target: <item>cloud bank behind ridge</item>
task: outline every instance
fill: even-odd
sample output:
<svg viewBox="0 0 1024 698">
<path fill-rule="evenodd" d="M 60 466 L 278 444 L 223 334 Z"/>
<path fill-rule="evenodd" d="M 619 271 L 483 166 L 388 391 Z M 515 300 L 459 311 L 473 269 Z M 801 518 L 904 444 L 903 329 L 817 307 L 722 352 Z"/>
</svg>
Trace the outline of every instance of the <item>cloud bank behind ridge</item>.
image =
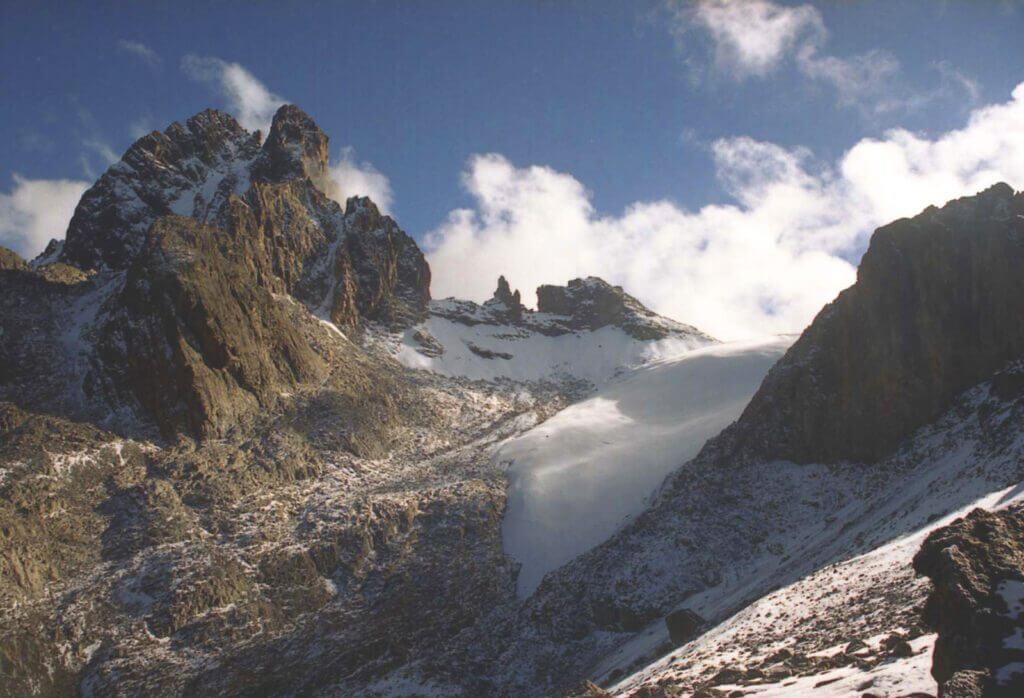
<svg viewBox="0 0 1024 698">
<path fill-rule="evenodd" d="M 929 139 L 902 129 L 889 130 L 882 138 L 861 140 L 833 163 L 818 163 L 806 149 L 789 149 L 744 137 L 719 139 L 711 146 L 718 178 L 735 202 L 727 205 L 711 205 L 692 211 L 665 200 L 636 202 L 617 215 L 599 214 L 584 185 L 571 175 L 542 166 L 518 167 L 498 153 L 470 157 L 462 177 L 465 188 L 474 200 L 474 207 L 452 210 L 443 223 L 426 235 L 424 243 L 433 272 L 433 295 L 487 299 L 501 273 L 522 290 L 526 304 L 535 303 L 534 288 L 541 283 L 560 283 L 577 276 L 598 275 L 625 288 L 658 311 L 726 339 L 802 330 L 822 306 L 855 280 L 855 264 L 874 227 L 1005 180 L 1016 188 L 1024 187 L 1024 82 L 1008 102 L 974 109 L 964 127 Z"/>
</svg>

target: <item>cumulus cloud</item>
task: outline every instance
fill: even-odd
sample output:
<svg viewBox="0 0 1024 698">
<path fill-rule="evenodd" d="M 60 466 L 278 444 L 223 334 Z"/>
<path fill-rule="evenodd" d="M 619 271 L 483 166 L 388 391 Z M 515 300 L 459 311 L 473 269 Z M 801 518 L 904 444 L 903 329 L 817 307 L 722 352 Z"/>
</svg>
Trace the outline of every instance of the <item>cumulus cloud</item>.
<svg viewBox="0 0 1024 698">
<path fill-rule="evenodd" d="M 385 213 L 390 213 L 393 197 L 389 179 L 368 162 L 358 162 L 353 147 L 343 147 L 339 154 L 339 160 L 330 166 L 330 175 L 337 189 L 329 194 L 343 204 L 349 196 L 367 196 Z"/>
<path fill-rule="evenodd" d="M 855 279 L 854 261 L 862 251 L 873 228 L 1004 180 L 1016 187 L 1024 186 L 1024 83 L 1008 102 L 975 109 L 964 127 L 930 139 L 896 128 L 880 138 L 861 140 L 834 163 L 818 163 L 810 152 L 744 138 L 720 139 L 711 146 L 718 178 L 735 202 L 689 210 L 667 201 L 636 202 L 617 215 L 599 215 L 584 185 L 570 175 L 543 166 L 517 167 L 497 153 L 471 157 L 464 174 L 464 185 L 475 201 L 474 208 L 451 211 L 445 222 L 426 236 L 425 245 L 433 271 L 434 296 L 456 295 L 481 300 L 488 298 L 500 273 L 524 291 L 524 302 L 535 303 L 533 291 L 540 283 L 563 283 L 572 277 L 595 274 L 624 287 L 658 311 L 727 339 L 801 330 L 821 307 Z"/>
<path fill-rule="evenodd" d="M 140 42 L 122 39 L 117 42 L 118 49 L 136 57 L 151 67 L 158 67 L 161 62 L 160 56 L 152 48 Z"/>
<path fill-rule="evenodd" d="M 268 132 L 274 113 L 286 102 L 283 98 L 270 91 L 251 73 L 241 65 L 214 57 L 190 54 L 183 57 L 181 67 L 184 73 L 194 80 L 207 83 L 227 100 L 228 106 L 243 127 L 249 130 L 261 130 L 264 135 Z"/>
<path fill-rule="evenodd" d="M 39 254 L 52 238 L 63 239 L 77 203 L 89 185 L 85 181 L 65 180 L 30 180 L 14 174 L 14 187 L 8 192 L 0 192 L 0 244 L 13 249 L 24 257 L 31 258 Z"/>
</svg>

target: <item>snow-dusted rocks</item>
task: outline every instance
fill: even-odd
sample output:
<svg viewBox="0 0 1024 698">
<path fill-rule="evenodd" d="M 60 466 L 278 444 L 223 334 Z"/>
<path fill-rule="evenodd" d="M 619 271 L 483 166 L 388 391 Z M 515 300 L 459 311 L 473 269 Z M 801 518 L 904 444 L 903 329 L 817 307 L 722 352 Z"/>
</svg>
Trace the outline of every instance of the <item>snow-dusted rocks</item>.
<svg viewBox="0 0 1024 698">
<path fill-rule="evenodd" d="M 929 535 L 914 559 L 915 570 L 928 576 L 934 585 L 925 610 L 925 618 L 937 632 L 932 673 L 946 696 L 968 695 L 965 687 L 972 685 L 987 696 L 1017 696 L 1024 693 L 1024 504 L 998 512 L 978 510 Z"/>
<path fill-rule="evenodd" d="M 562 301 L 553 305 L 560 313 L 533 311 L 522 307 L 506 280 L 501 276 L 494 297 L 482 304 L 449 298 L 430 302 L 427 321 L 406 331 L 391 348 L 397 359 L 407 366 L 448 375 L 487 380 L 506 379 L 517 381 L 568 380 L 597 385 L 638 366 L 672 356 L 715 342 L 713 338 L 688 325 L 658 315 L 625 293 L 595 277 L 569 282 L 567 287 L 545 286 L 549 295 L 563 289 Z"/>
<path fill-rule="evenodd" d="M 173 213 L 192 216 L 203 222 L 213 217 L 230 196 L 243 194 L 249 186 L 249 167 L 260 151 L 260 134 L 247 132 L 230 115 L 214 110 L 206 110 L 181 123 L 174 122 L 163 132 L 154 131 L 135 142 L 118 162 L 111 166 L 83 196 L 74 213 L 59 260 L 86 269 L 103 268 L 124 269 L 141 249 L 146 231 L 158 217 Z"/>
</svg>

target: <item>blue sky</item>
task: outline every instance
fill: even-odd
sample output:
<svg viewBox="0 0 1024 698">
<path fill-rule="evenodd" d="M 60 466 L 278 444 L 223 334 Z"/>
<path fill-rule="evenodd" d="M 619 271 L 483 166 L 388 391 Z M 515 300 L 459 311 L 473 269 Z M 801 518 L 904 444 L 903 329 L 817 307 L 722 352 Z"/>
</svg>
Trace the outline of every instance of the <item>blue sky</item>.
<svg viewBox="0 0 1024 698">
<path fill-rule="evenodd" d="M 405 229 L 435 251 L 439 264 L 456 266 L 443 289 L 478 297 L 491 282 L 463 270 L 489 238 L 514 240 L 560 235 L 540 220 L 527 235 L 493 227 L 503 214 L 496 196 L 517 200 L 545 171 L 570 178 L 582 190 L 570 192 L 590 228 L 610 217 L 622 227 L 635 207 L 661 202 L 682 214 L 699 214 L 711 205 L 735 205 L 750 213 L 750 172 L 735 169 L 739 141 L 769 144 L 798 159 L 801 171 L 822 186 L 842 175 L 844 158 L 867 138 L 886 140 L 895 127 L 933 143 L 968 124 L 974 111 L 1007 102 L 1024 75 L 1024 8 L 1015 3 L 910 1 L 797 3 L 749 2 L 536 2 L 170 3 L 5 3 L 0 7 L 1 121 L 7 136 L 0 144 L 0 196 L 14 197 L 23 182 L 91 181 L 144 130 L 165 127 L 210 105 L 239 111 L 216 79 L 197 79 L 196 59 L 215 67 L 236 64 L 270 95 L 303 106 L 332 138 L 332 157 L 340 160 L 343 146 L 357 171 L 380 172 L 393 194 L 389 209 Z M 535 274 L 529 259 L 509 263 L 527 288 L 546 274 L 574 273 L 593 261 L 586 255 Z M 818 247 L 836 260 L 856 261 L 865 241 L 863 229 Z M 792 318 L 784 311 L 794 300 L 752 288 L 746 295 L 764 317 Z M 693 310 L 683 302 L 666 300 L 673 292 L 644 287 L 641 295 L 677 313 Z M 472 182 L 487 169 L 503 181 L 500 195 Z M 756 177 L 788 166 L 761 153 Z M 621 274 L 623 282 L 651 275 L 654 269 Z M 1015 159 L 1000 172 L 1015 172 Z"/>
</svg>

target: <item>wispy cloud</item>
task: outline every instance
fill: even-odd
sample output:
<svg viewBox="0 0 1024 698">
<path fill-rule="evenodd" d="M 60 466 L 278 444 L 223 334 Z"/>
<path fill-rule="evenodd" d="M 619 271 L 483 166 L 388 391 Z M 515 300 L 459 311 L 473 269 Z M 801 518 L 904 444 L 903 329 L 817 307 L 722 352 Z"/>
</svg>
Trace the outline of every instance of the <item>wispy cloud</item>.
<svg viewBox="0 0 1024 698">
<path fill-rule="evenodd" d="M 353 147 L 341 148 L 338 159 L 330 168 L 331 177 L 337 188 L 336 192 L 329 192 L 336 200 L 343 203 L 349 196 L 367 196 L 385 213 L 389 213 L 394 199 L 390 183 L 387 177 L 376 169 L 371 163 L 357 161 Z"/>
<path fill-rule="evenodd" d="M 150 116 L 146 115 L 133 120 L 129 125 L 128 132 L 131 137 L 136 140 L 154 131 L 153 120 Z"/>
<path fill-rule="evenodd" d="M 922 91 L 909 88 L 900 82 L 901 66 L 896 57 L 887 51 L 876 49 L 848 56 L 837 56 L 826 51 L 829 34 L 820 10 L 810 4 L 785 5 L 769 0 L 670 0 L 668 5 L 672 20 L 671 26 L 685 52 L 689 50 L 687 61 L 692 69 L 695 60 L 688 39 L 696 33 L 704 36 L 711 44 L 710 65 L 714 73 L 738 81 L 768 77 L 788 65 L 810 81 L 827 86 L 834 91 L 839 106 L 856 108 L 866 115 L 871 115 L 917 108 L 941 98 L 959 96 L 952 88 L 957 87 L 976 101 L 978 94 L 976 83 L 950 65 L 944 64 L 941 69 L 941 84 L 936 88 Z"/>
<path fill-rule="evenodd" d="M 284 99 L 271 91 L 251 73 L 240 64 L 225 61 L 216 57 L 188 54 L 182 58 L 181 67 L 186 75 L 194 80 L 206 83 L 227 101 L 227 105 L 243 127 L 249 130 L 261 130 L 265 136 L 269 130 L 272 118 L 277 109 L 285 103 Z"/>
<path fill-rule="evenodd" d="M 532 289 L 542 283 L 562 283 L 578 275 L 597 274 L 628 289 L 659 311 L 725 338 L 801 330 L 821 307 L 856 278 L 853 263 L 874 227 L 1004 180 L 1018 188 L 1024 187 L 1024 82 L 1007 102 L 973 109 L 964 127 L 929 139 L 898 128 L 877 139 L 863 139 L 834 162 L 818 162 L 810 152 L 743 137 L 720 139 L 710 144 L 717 176 L 735 203 L 687 210 L 667 201 L 638 201 L 617 215 L 598 215 L 585 186 L 570 174 L 542 166 L 518 167 L 499 154 L 475 155 L 467 165 L 463 183 L 475 201 L 473 208 L 452 210 L 445 222 L 426 236 L 425 244 L 434 273 L 433 294 L 487 299 L 500 273 L 525 292 L 524 302 L 533 303 Z"/>
<path fill-rule="evenodd" d="M 186 55 L 182 61 L 182 70 L 191 78 L 209 84 L 221 95 L 242 126 L 250 130 L 260 129 L 264 134 L 268 133 L 274 113 L 286 100 L 270 90 L 248 70 L 240 64 L 227 62 L 219 58 L 206 56 Z M 389 212 L 393 201 L 393 195 L 388 178 L 368 162 L 357 160 L 354 149 L 348 145 L 339 151 L 339 159 L 329 168 L 336 191 L 326 193 L 342 203 L 351 195 L 369 196 L 385 212 Z"/>
<path fill-rule="evenodd" d="M 89 186 L 87 182 L 72 180 L 30 180 L 15 174 L 13 178 L 13 186 L 9 192 L 0 192 L 0 244 L 10 248 L 27 258 L 37 256 L 52 238 L 62 239 L 79 200 Z"/>
<path fill-rule="evenodd" d="M 117 48 L 122 51 L 134 56 L 153 68 L 159 67 L 162 61 L 158 53 L 148 46 L 140 42 L 130 40 L 122 39 L 117 42 Z"/>
<path fill-rule="evenodd" d="M 745 0 L 737 2 L 728 0 L 708 0 L 694 3 L 673 3 L 677 31 L 684 34 L 692 27 L 703 28 L 713 39 L 715 65 L 722 71 L 737 79 L 755 76 L 764 76 L 775 70 L 794 48 L 803 42 L 819 42 L 825 35 L 824 23 L 817 9 L 809 5 L 793 7 L 780 5 L 766 0 Z"/>
</svg>

